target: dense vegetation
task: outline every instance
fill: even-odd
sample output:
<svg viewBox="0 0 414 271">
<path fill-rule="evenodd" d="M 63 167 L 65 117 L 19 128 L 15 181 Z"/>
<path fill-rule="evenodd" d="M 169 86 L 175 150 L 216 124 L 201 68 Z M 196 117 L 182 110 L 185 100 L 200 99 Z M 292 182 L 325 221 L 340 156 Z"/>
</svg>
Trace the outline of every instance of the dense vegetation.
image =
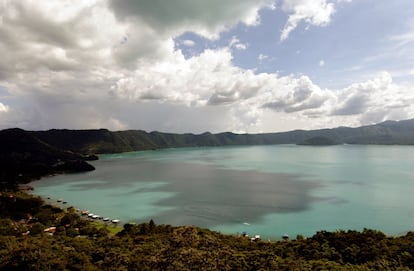
<svg viewBox="0 0 414 271">
<path fill-rule="evenodd" d="M 305 142 L 312 138 L 323 138 L 326 143 L 328 141 L 337 144 L 414 144 L 414 119 L 402 121 L 389 121 L 374 125 L 353 128 L 341 127 L 333 129 L 326 129 L 306 131 L 300 130 L 278 133 L 252 134 L 236 134 L 228 132 L 226 133 L 212 134 L 207 132 L 199 135 L 189 134 L 176 134 L 156 132 L 148 133 L 140 130 L 120 131 L 112 132 L 104 129 L 96 130 L 56 130 L 29 132 L 31 135 L 48 144 L 57 148 L 85 154 L 109 153 L 144 150 L 174 147 L 214 146 L 237 145 L 258 145 L 281 144 L 295 144 Z"/>
<path fill-rule="evenodd" d="M 82 219 L 72 207 L 64 211 L 58 208 L 45 204 L 38 198 L 19 192 L 3 192 L 0 196 L 0 270 L 410 270 L 414 269 L 414 232 L 398 237 L 388 237 L 376 230 L 326 232 L 322 231 L 309 238 L 298 236 L 296 240 L 284 241 L 253 241 L 247 237 L 224 235 L 212 231 L 191 226 L 175 227 L 167 225 L 156 225 L 153 221 L 136 225 L 126 224 L 115 234 L 113 226 L 107 226 Z M 54 225 L 56 229 L 53 235 L 44 229 Z"/>
<path fill-rule="evenodd" d="M 76 172 L 94 170 L 94 167 L 84 161 L 98 158 L 96 157 L 83 155 L 64 149 L 57 148 L 40 140 L 29 133 L 20 129 L 9 129 L 0 131 L 0 184 L 7 183 L 25 183 L 31 180 L 36 179 L 49 174 L 54 174 L 66 172 Z"/>
</svg>

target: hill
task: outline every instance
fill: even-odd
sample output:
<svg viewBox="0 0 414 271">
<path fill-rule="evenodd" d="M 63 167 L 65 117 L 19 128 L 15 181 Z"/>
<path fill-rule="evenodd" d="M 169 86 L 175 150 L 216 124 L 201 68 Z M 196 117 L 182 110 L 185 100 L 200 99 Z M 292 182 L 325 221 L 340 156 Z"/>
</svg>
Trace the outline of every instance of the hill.
<svg viewBox="0 0 414 271">
<path fill-rule="evenodd" d="M 330 138 L 321 136 L 316 136 L 318 137 L 313 137 L 306 140 L 296 144 L 298 145 L 302 145 L 319 146 L 325 146 L 338 145 L 339 143 Z"/>
<path fill-rule="evenodd" d="M 113 225 L 98 223 L 92 219 L 82 219 L 77 211 L 72 207 L 63 210 L 44 203 L 41 199 L 19 192 L 9 192 L 1 191 L 0 196 L 0 270 L 362 270 L 414 270 L 414 232 L 408 232 L 404 236 L 390 237 L 376 230 L 365 229 L 361 232 L 351 230 L 331 232 L 321 231 L 308 238 L 297 236 L 294 240 L 274 241 L 252 239 L 246 236 L 232 236 L 192 226 L 184 226 L 156 225 L 153 220 L 140 224 L 126 224 L 115 232 Z"/>
<path fill-rule="evenodd" d="M 45 175 L 66 172 L 76 172 L 94 169 L 85 160 L 98 159 L 94 154 L 113 153 L 179 147 L 246 145 L 295 144 L 320 145 L 347 144 L 391 144 L 410 145 L 414 144 L 414 119 L 401 121 L 388 121 L 374 125 L 355 128 L 343 127 L 305 131 L 299 130 L 277 133 L 251 134 L 237 134 L 229 132 L 214 134 L 207 132 L 199 135 L 188 133 L 184 134 L 164 133 L 155 131 L 149 133 L 141 130 L 111 131 L 105 129 L 85 130 L 69 130 L 65 129 L 59 130 L 55 129 L 46 131 L 27 131 L 17 128 L 0 131 L 0 161 L 1 165 L 0 172 L 0 182 L 17 183 L 26 182 Z"/>
<path fill-rule="evenodd" d="M 57 148 L 87 154 L 111 153 L 177 147 L 217 146 L 236 145 L 259 145 L 282 144 L 296 144 L 305 142 L 313 138 L 323 138 L 323 141 L 338 144 L 389 144 L 414 145 L 414 119 L 401 121 L 388 121 L 374 125 L 358 127 L 358 128 L 341 127 L 330 129 L 323 129 L 306 131 L 304 130 L 299 130 L 277 133 L 251 134 L 237 134 L 229 132 L 214 134 L 208 132 L 197 135 L 188 133 L 186 134 L 179 134 L 156 132 L 152 132 L 148 133 L 141 130 L 133 130 L 112 132 L 105 129 L 93 130 L 60 130 L 38 131 L 28 132 L 33 136 Z"/>
<path fill-rule="evenodd" d="M 66 150 L 62 150 L 52 146 L 40 140 L 24 130 L 18 129 L 7 129 L 0 132 L 0 140 L 1 144 L 0 149 L 0 182 L 15 183 L 25 183 L 33 179 L 36 179 L 46 175 L 67 172 L 76 172 L 92 170 L 95 168 L 84 160 L 94 158 L 90 155 L 89 157 Z"/>
</svg>

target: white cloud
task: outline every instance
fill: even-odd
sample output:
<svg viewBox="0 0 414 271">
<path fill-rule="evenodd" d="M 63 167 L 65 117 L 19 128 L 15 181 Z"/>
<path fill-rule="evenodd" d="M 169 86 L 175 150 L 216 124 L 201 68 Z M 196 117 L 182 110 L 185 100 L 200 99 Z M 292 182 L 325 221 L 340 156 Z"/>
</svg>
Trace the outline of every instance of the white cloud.
<svg viewBox="0 0 414 271">
<path fill-rule="evenodd" d="M 325 65 L 325 61 L 324 60 L 320 60 L 319 62 L 319 66 L 322 67 Z"/>
<path fill-rule="evenodd" d="M 259 54 L 258 59 L 259 61 L 263 61 L 269 58 L 269 56 L 264 54 Z"/>
<path fill-rule="evenodd" d="M 237 44 L 235 44 L 234 47 L 239 50 L 246 50 L 248 46 L 247 44 L 239 43 Z"/>
<path fill-rule="evenodd" d="M 188 47 L 192 47 L 195 46 L 195 42 L 192 40 L 190 40 L 186 39 L 188 40 L 184 40 L 180 43 Z"/>
<path fill-rule="evenodd" d="M 248 48 L 248 44 L 242 43 L 240 41 L 237 37 L 233 36 L 231 40 L 230 41 L 228 46 L 231 48 L 235 48 L 239 50 L 246 50 Z"/>
<path fill-rule="evenodd" d="M 299 23 L 303 21 L 309 25 L 321 26 L 325 26 L 330 23 L 331 17 L 335 11 L 335 6 L 334 2 L 327 0 L 284 0 L 282 7 L 285 12 L 290 13 L 288 20 L 281 34 L 280 40 L 282 41 L 286 40 L 291 32 L 297 27 Z"/>
<path fill-rule="evenodd" d="M 224 30 L 240 22 L 251 25 L 258 23 L 258 10 L 262 7 L 271 7 L 273 1 L 190 1 L 178 0 L 173 3 L 157 0 L 162 7 L 158 9 L 148 6 L 155 1 L 112 1 L 108 8 L 106 1 L 30 1 L 0 1 L 4 8 L 0 8 L 0 49 L 2 56 L 0 63 L 0 85 L 7 87 L 7 98 L 0 103 L 0 118 L 1 128 L 16 126 L 32 129 L 63 128 L 99 128 L 104 127 L 116 130 L 132 128 L 188 132 L 215 131 L 243 131 L 250 132 L 279 130 L 283 127 L 294 128 L 316 126 L 356 125 L 382 119 L 414 116 L 414 88 L 393 83 L 389 73 L 382 73 L 369 80 L 339 90 L 323 89 L 306 76 L 280 76 L 276 73 L 262 73 L 234 66 L 232 49 L 242 50 L 248 48 L 248 44 L 233 36 L 225 48 L 206 50 L 195 56 L 186 59 L 180 50 L 175 50 L 174 39 L 185 31 L 194 31 L 208 38 L 215 38 Z M 287 24 L 286 37 L 302 21 L 311 25 L 326 25 L 334 11 L 333 2 L 323 1 L 286 0 L 283 8 L 291 13 Z M 258 61 L 271 59 L 267 55 L 259 54 Z M 193 41 L 185 40 L 181 44 L 192 47 Z"/>
<path fill-rule="evenodd" d="M 248 90 L 236 90 L 236 84 L 230 94 L 223 88 L 211 93 L 214 86 L 209 85 L 208 78 L 179 68 L 191 67 L 200 72 L 204 71 L 203 65 L 207 65 L 206 70 L 221 70 L 221 58 L 230 63 L 231 54 L 205 52 L 202 59 L 185 60 L 179 51 L 175 52 L 173 39 L 186 31 L 193 31 L 208 38 L 217 38 L 220 32 L 240 22 L 250 26 L 259 23 L 258 12 L 260 8 L 273 6 L 273 1 L 269 0 L 227 1 L 223 3 L 219 1 L 199 2 L 191 1 L 159 2 L 160 8 L 153 9 L 154 1 L 84 1 L 80 4 L 69 1 L 47 1 L 37 2 L 21 0 L 23 1 L 1 1 L 0 49 L 2 53 L 2 60 L 0 64 L 0 84 L 7 85 L 8 91 L 21 104 L 16 109 L 13 119 L 19 118 L 25 121 L 3 121 L 3 125 L 13 123 L 26 127 L 37 128 L 60 127 L 64 125 L 69 128 L 111 127 L 115 129 L 126 127 L 132 123 L 133 118 L 125 115 L 121 118 L 117 114 L 123 107 L 124 100 L 116 100 L 118 96 L 129 95 L 132 100 L 148 102 L 152 101 L 190 105 L 225 102 L 240 95 L 244 97 L 250 95 Z M 203 79 L 206 86 L 200 85 L 195 91 L 182 91 L 189 87 L 182 84 L 192 82 L 186 75 L 194 76 L 193 80 Z M 231 66 L 226 67 L 236 81 L 246 72 Z M 236 42 L 233 47 L 241 50 L 247 48 L 247 44 Z M 223 83 L 216 79 L 217 86 L 227 87 L 231 82 Z M 110 88 L 115 85 L 124 91 L 118 94 Z M 172 72 L 177 72 L 178 81 L 174 81 Z M 140 78 L 144 81 L 137 85 L 134 78 Z M 2 104 L 2 111 L 8 110 L 8 107 Z M 146 88 L 132 90 L 141 86 Z M 188 39 L 186 45 L 192 45 Z"/>
<path fill-rule="evenodd" d="M 142 66 L 142 70 L 137 70 L 128 77 L 122 78 L 114 85 L 113 92 L 118 98 L 133 102 L 143 102 L 163 104 L 173 104 L 196 108 L 215 107 L 228 112 L 232 120 L 228 127 L 234 131 L 266 131 L 270 126 L 264 128 L 262 120 L 265 114 L 272 114 L 278 112 L 293 116 L 297 119 L 311 119 L 314 123 L 338 125 L 354 125 L 370 123 L 375 120 L 383 120 L 396 116 L 404 116 L 408 117 L 413 114 L 413 107 L 414 95 L 409 94 L 409 90 L 392 83 L 392 79 L 389 73 L 384 72 L 372 79 L 364 82 L 352 84 L 348 87 L 339 90 L 323 89 L 314 83 L 306 76 L 295 77 L 291 76 L 280 77 L 276 74 L 268 73 L 262 73 L 256 74 L 252 71 L 239 68 L 233 65 L 231 52 L 228 48 L 218 50 L 208 50 L 198 56 L 186 60 L 178 51 L 167 61 Z"/>
<path fill-rule="evenodd" d="M 267 93 L 268 95 L 266 100 L 263 105 L 265 108 L 269 108 L 276 111 L 289 113 L 296 112 L 304 112 L 313 109 L 320 109 L 328 100 L 332 98 L 332 94 L 330 91 L 321 89 L 311 81 L 309 77 L 305 76 L 298 77 L 300 78 L 286 77 L 279 78 L 279 82 L 274 82 L 273 91 Z"/>
<path fill-rule="evenodd" d="M 174 52 L 169 59 L 155 63 L 143 63 L 140 68 L 133 72 L 130 76 L 120 79 L 113 87 L 113 93 L 120 97 L 131 100 L 156 100 L 160 102 L 166 102 L 179 103 L 189 105 L 209 105 L 228 104 L 254 96 L 262 86 L 261 82 L 263 75 L 256 75 L 250 70 L 244 70 L 236 67 L 231 63 L 232 59 L 231 53 L 228 48 L 218 50 L 207 50 L 198 56 L 187 59 L 179 52 Z"/>
<path fill-rule="evenodd" d="M 251 101 L 243 101 L 238 104 L 230 109 L 231 119 L 231 123 L 230 121 L 229 127 L 233 132 L 240 133 L 257 133 L 262 122 L 261 120 L 263 116 L 263 108 L 258 107 L 253 100 Z"/>
<path fill-rule="evenodd" d="M 5 105 L 4 104 L 0 102 L 0 113 L 4 112 L 8 112 L 9 110 L 9 106 Z"/>
<path fill-rule="evenodd" d="M 402 86 L 393 84 L 391 75 L 387 72 L 382 72 L 373 79 L 364 82 L 352 84 L 338 93 L 336 97 L 336 101 L 332 108 L 331 115 L 354 116 L 360 121 L 360 124 L 371 124 L 380 121 L 391 119 L 396 116 L 403 118 L 409 118 L 414 113 L 414 109 L 411 105 L 414 100 L 414 94 L 411 93 L 412 87 Z"/>
</svg>

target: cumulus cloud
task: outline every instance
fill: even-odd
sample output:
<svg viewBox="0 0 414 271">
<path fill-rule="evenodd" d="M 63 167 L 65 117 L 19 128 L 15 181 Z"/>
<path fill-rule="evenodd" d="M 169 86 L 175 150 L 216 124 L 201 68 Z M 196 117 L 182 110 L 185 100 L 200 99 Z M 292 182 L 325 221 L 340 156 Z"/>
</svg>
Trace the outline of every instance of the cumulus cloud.
<svg viewBox="0 0 414 271">
<path fill-rule="evenodd" d="M 178 51 L 171 55 L 170 59 L 161 61 L 157 63 L 147 63 L 136 70 L 129 76 L 120 79 L 112 86 L 112 93 L 119 97 L 131 100 L 156 100 L 160 102 L 166 102 L 179 103 L 189 105 L 213 105 L 228 104 L 253 97 L 263 87 L 262 82 L 264 75 L 256 75 L 250 70 L 246 70 L 235 67 L 232 63 L 232 57 L 231 52 L 226 48 L 218 50 L 207 50 L 197 56 L 187 59 Z"/>
<path fill-rule="evenodd" d="M 253 89 L 238 90 L 240 77 L 247 72 L 229 65 L 225 67 L 236 82 L 231 90 L 226 89 L 230 82 L 220 82 L 218 77 L 211 86 L 208 76 L 203 76 L 204 68 L 212 73 L 223 70 L 222 60 L 230 64 L 231 53 L 227 53 L 206 51 L 199 59 L 185 60 L 179 51 L 175 51 L 173 39 L 185 31 L 192 31 L 209 38 L 217 38 L 220 32 L 240 22 L 250 26 L 259 23 L 258 12 L 262 7 L 272 7 L 273 1 L 267 0 L 233 1 L 219 2 L 191 1 L 159 2 L 156 9 L 153 1 L 86 1 L 75 3 L 66 0 L 36 2 L 24 0 L 20 1 L 1 1 L 0 48 L 2 52 L 2 60 L 0 64 L 0 83 L 7 86 L 7 91 L 16 99 L 20 100 L 20 110 L 16 107 L 15 116 L 26 120 L 22 122 L 15 121 L 15 125 L 23 123 L 22 127 L 31 127 L 28 122 L 39 128 L 48 127 L 59 127 L 63 122 L 68 127 L 93 127 L 104 126 L 118 129 L 130 125 L 131 116 L 123 116 L 124 120 L 114 115 L 127 99 L 142 102 L 174 103 L 187 105 L 212 104 L 223 104 L 239 97 L 248 97 Z M 200 78 L 205 86 L 193 84 L 199 88 L 187 92 L 187 83 L 191 86 L 192 80 L 185 76 L 194 76 L 193 82 Z M 237 49 L 244 49 L 247 45 L 237 42 L 232 46 Z M 201 74 L 193 73 L 185 69 L 193 69 Z M 2 112 L 9 108 L 2 104 Z M 184 42 L 189 46 L 193 45 L 189 40 Z M 137 84 L 137 79 L 142 79 L 141 83 Z M 131 112 L 137 111 L 131 106 Z"/>
<path fill-rule="evenodd" d="M 75 4 L 69 0 L 36 2 L 25 0 L 20 1 L 1 1 L 2 7 L 0 14 L 2 21 L 0 28 L 0 48 L 3 53 L 0 65 L 0 78 L 9 78 L 22 72 L 37 70 L 44 68 L 55 71 L 68 71 L 79 70 L 86 71 L 105 68 L 112 70 L 127 69 L 134 69 L 144 59 L 156 60 L 166 57 L 173 51 L 174 45 L 173 38 L 187 31 L 192 31 L 210 38 L 217 37 L 221 31 L 240 22 L 250 25 L 258 23 L 258 11 L 264 7 L 271 7 L 273 1 L 268 0 L 230 1 L 221 2 L 217 1 L 164 1 L 109 1 L 109 7 L 106 1 L 83 1 Z M 235 46 L 239 49 L 243 49 L 247 46 L 239 42 Z M 193 46 L 189 40 L 184 43 Z"/>
<path fill-rule="evenodd" d="M 135 67 L 141 64 L 142 58 L 158 59 L 166 57 L 171 51 L 173 44 L 173 39 L 186 32 L 193 32 L 206 38 L 211 39 L 217 39 L 222 31 L 226 30 L 239 23 L 247 25 L 255 25 L 259 23 L 259 10 L 263 8 L 273 8 L 273 0 L 256 0 L 236 1 L 238 0 L 222 1 L 217 0 L 211 1 L 190 1 L 186 0 L 170 1 L 154 0 L 156 1 L 137 0 L 109 0 L 109 7 L 130 35 L 130 42 L 125 46 L 117 48 L 116 54 L 119 65 L 130 67 Z M 233 47 L 239 50 L 243 50 L 247 48 L 246 44 L 238 42 Z"/>
<path fill-rule="evenodd" d="M 335 11 L 335 6 L 334 2 L 327 0 L 284 0 L 282 7 L 285 12 L 290 13 L 288 20 L 281 34 L 280 40 L 282 41 L 286 40 L 291 32 L 296 29 L 300 22 L 304 22 L 310 25 L 321 26 L 325 26 L 330 23 L 331 17 Z"/>
<path fill-rule="evenodd" d="M 228 112 L 232 120 L 229 125 L 233 131 L 244 131 L 261 130 L 261 120 L 266 112 L 281 112 L 297 116 L 297 118 L 318 118 L 337 125 L 347 123 L 353 125 L 365 123 L 373 120 L 390 118 L 394 116 L 408 116 L 412 110 L 410 103 L 402 102 L 404 95 L 407 102 L 414 98 L 406 96 L 405 89 L 392 83 L 391 75 L 385 71 L 369 81 L 353 84 L 340 90 L 322 89 L 307 76 L 286 76 L 282 77 L 272 73 L 255 73 L 251 70 L 235 67 L 232 63 L 232 53 L 227 47 L 219 50 L 208 50 L 197 56 L 186 59 L 178 51 L 168 60 L 143 66 L 132 74 L 119 80 L 113 85 L 112 92 L 117 98 L 131 102 L 140 102 L 183 105 L 194 108 L 207 107 L 215 107 L 224 110 L 228 105 Z"/>
<path fill-rule="evenodd" d="M 348 87 L 343 89 L 337 93 L 336 101 L 332 108 L 331 114 L 335 116 L 348 116 L 352 115 L 358 117 L 361 124 L 370 124 L 388 119 L 392 119 L 398 116 L 400 118 L 407 118 L 413 113 L 413 109 L 410 104 L 414 99 L 414 95 L 409 91 L 407 91 L 407 87 L 393 84 L 391 75 L 387 72 L 382 72 L 373 79 L 364 82 L 352 84 Z"/>
<path fill-rule="evenodd" d="M 222 1 L 218 0 L 204 1 L 196 1 L 180 0 L 172 1 L 154 0 L 150 1 L 142 0 L 109 0 L 110 6 L 115 13 L 118 19 L 124 21 L 133 21 L 150 25 L 159 33 L 192 31 L 209 38 L 215 38 L 222 31 L 240 22 L 250 26 L 259 23 L 258 12 L 263 7 L 273 8 L 274 5 L 273 0 L 247 0 L 243 1 L 233 0 Z"/>
<path fill-rule="evenodd" d="M 249 50 L 248 44 L 233 36 L 225 47 L 205 50 L 195 56 L 185 58 L 181 51 L 174 46 L 174 39 L 186 31 L 193 31 L 209 39 L 217 38 L 221 32 L 238 23 L 253 25 L 259 23 L 258 10 L 264 7 L 272 7 L 273 1 L 261 0 L 235 1 L 160 1 L 101 1 L 97 0 L 74 2 L 69 0 L 55 1 L 0 1 L 0 48 L 2 56 L 0 63 L 0 84 L 8 95 L 1 96 L 0 111 L 0 128 L 15 126 L 31 129 L 66 128 L 107 128 L 116 130 L 131 128 L 186 132 L 219 131 L 229 130 L 242 132 L 277 131 L 283 118 L 288 123 L 305 123 L 310 118 L 317 119 L 317 124 L 358 124 L 395 117 L 412 116 L 414 100 L 412 87 L 400 86 L 392 82 L 390 74 L 382 73 L 372 79 L 337 90 L 321 88 L 305 75 L 280 76 L 276 73 L 259 73 L 255 70 L 238 67 L 233 63 L 233 50 Z M 286 38 L 301 21 L 314 25 L 324 25 L 328 23 L 334 10 L 333 2 L 323 1 L 286 0 L 283 9 L 291 13 L 286 26 Z M 182 44 L 190 47 L 194 45 L 193 40 L 182 40 Z M 264 54 L 258 56 L 259 61 L 272 59 Z"/>
<path fill-rule="evenodd" d="M 276 111 L 282 111 L 288 113 L 302 111 L 310 109 L 320 108 L 325 102 L 331 98 L 331 94 L 329 91 L 321 89 L 311 81 L 309 77 L 303 76 L 297 79 L 290 77 L 280 79 L 279 86 L 274 87 L 279 87 L 278 91 L 273 91 L 267 101 L 263 106 L 263 107 L 272 109 Z"/>
<path fill-rule="evenodd" d="M 0 16 L 4 19 L 0 29 L 1 38 L 0 43 L 0 48 L 3 53 L 0 68 L 0 78 L 10 78 L 44 70 L 49 70 L 58 72 L 90 70 L 107 65 L 111 62 L 110 52 L 124 34 L 124 27 L 116 24 L 113 16 L 101 2 L 94 5 L 83 5 L 86 1 L 76 6 L 70 1 L 47 1 L 40 3 L 35 3 L 31 1 L 7 1 L 2 3 L 6 7 L 0 10 Z"/>
<path fill-rule="evenodd" d="M 230 126 L 235 131 L 247 131 L 259 126 L 261 117 L 266 109 L 288 113 L 294 113 L 306 115 L 311 110 L 324 108 L 322 114 L 328 112 L 324 105 L 335 97 L 331 91 L 322 89 L 316 85 L 306 75 L 296 78 L 292 76 L 280 77 L 276 74 L 268 73 L 254 73 L 254 71 L 235 67 L 232 63 L 232 55 L 229 47 L 218 50 L 207 50 L 199 55 L 187 59 L 178 51 L 173 54 L 170 59 L 155 63 L 149 63 L 136 70 L 128 76 L 123 77 L 112 86 L 112 94 L 120 100 L 164 104 L 180 104 L 192 107 L 222 107 L 231 106 L 230 111 L 233 120 Z"/>
<path fill-rule="evenodd" d="M 262 119 L 264 113 L 262 108 L 258 107 L 254 100 L 249 101 L 243 101 L 238 104 L 230 109 L 231 122 L 229 124 L 231 131 L 238 133 L 252 133 L 250 132 L 256 133 L 261 130 L 260 126 L 262 123 L 261 119 Z"/>
</svg>

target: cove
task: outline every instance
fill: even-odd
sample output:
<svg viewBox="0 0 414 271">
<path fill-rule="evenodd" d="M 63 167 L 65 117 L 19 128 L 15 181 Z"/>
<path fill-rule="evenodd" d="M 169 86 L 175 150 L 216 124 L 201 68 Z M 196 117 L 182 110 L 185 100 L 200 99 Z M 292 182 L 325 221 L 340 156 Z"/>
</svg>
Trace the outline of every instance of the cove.
<svg viewBox="0 0 414 271">
<path fill-rule="evenodd" d="M 309 236 L 320 230 L 356 229 L 373 228 L 395 235 L 414 229 L 414 208 L 412 204 L 414 177 L 414 146 L 377 146 L 345 145 L 322 147 L 287 145 L 267 146 L 189 148 L 102 155 L 93 164 L 96 168 L 94 172 L 53 176 L 32 183 L 36 194 L 47 197 L 62 198 L 78 208 L 90 210 L 94 213 L 127 222 L 132 221 L 141 222 L 153 219 L 157 224 L 194 225 L 233 234 L 247 231 L 250 235 L 259 234 L 266 238 L 277 238 L 286 233 L 292 236 L 299 234 Z"/>
</svg>

